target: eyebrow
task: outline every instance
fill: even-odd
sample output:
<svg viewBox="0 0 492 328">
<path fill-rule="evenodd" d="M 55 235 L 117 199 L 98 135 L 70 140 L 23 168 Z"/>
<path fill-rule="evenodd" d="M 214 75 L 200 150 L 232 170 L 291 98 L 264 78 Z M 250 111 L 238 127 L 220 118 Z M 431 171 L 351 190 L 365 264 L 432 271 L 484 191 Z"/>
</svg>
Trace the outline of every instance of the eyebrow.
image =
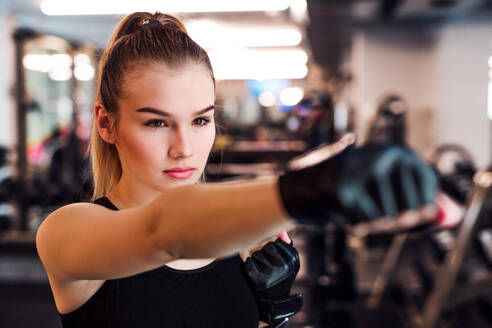
<svg viewBox="0 0 492 328">
<path fill-rule="evenodd" d="M 153 108 L 147 107 L 143 107 L 145 108 L 140 108 L 135 111 L 145 113 L 151 113 L 156 114 L 161 116 L 170 117 L 173 115 L 169 113 L 164 111 Z M 192 114 L 195 116 L 203 114 L 211 110 L 215 109 L 215 105 L 211 105 L 207 107 Z"/>
</svg>

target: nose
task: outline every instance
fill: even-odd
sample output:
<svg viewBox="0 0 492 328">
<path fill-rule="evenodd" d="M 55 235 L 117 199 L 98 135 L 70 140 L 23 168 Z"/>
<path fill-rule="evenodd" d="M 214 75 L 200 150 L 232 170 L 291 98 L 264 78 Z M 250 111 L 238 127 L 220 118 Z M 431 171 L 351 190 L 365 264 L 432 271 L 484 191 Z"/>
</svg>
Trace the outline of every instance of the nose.
<svg viewBox="0 0 492 328">
<path fill-rule="evenodd" d="M 177 127 L 173 129 L 173 132 L 170 141 L 168 153 L 171 158 L 176 159 L 186 158 L 191 157 L 193 153 L 191 144 L 188 132 L 185 128 Z"/>
</svg>

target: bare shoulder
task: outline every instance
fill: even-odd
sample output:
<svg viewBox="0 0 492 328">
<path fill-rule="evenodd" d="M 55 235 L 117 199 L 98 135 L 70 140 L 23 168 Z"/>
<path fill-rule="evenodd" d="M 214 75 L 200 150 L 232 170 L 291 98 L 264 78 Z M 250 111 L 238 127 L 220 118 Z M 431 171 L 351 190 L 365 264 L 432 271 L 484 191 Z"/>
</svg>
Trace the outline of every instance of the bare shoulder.
<svg viewBox="0 0 492 328">
<path fill-rule="evenodd" d="M 87 203 L 74 203 L 59 208 L 48 215 L 41 224 L 36 234 L 36 246 L 38 254 L 47 272 L 50 277 L 56 276 L 56 261 L 53 260 L 57 253 L 57 249 L 64 247 L 63 242 L 64 238 L 70 230 L 69 225 L 75 225 L 78 220 L 89 212 L 95 211 L 99 211 L 104 208 L 95 204 Z"/>
<path fill-rule="evenodd" d="M 53 260 L 53 250 L 60 246 L 55 240 L 60 239 L 56 236 L 64 231 L 63 226 L 78 218 L 87 215 L 87 212 L 97 212 L 107 210 L 103 207 L 92 203 L 74 203 L 60 208 L 51 213 L 43 222 L 39 228 L 36 237 L 36 245 L 39 256 L 46 270 L 58 311 L 63 314 L 69 313 L 79 307 L 92 297 L 103 284 L 106 280 L 81 280 L 67 281 L 59 278 L 57 272 L 56 264 Z"/>
<path fill-rule="evenodd" d="M 63 220 L 68 219 L 82 215 L 88 211 L 101 211 L 108 210 L 103 207 L 99 205 L 91 203 L 85 203 L 81 202 L 79 203 L 74 203 L 60 207 L 48 215 L 44 221 L 43 221 L 38 230 L 37 236 L 44 234 L 48 230 L 52 229 L 58 224 L 62 223 Z"/>
<path fill-rule="evenodd" d="M 57 209 L 48 215 L 41 224 L 37 232 L 36 237 L 36 243 L 37 247 L 42 246 L 47 240 L 46 236 L 53 232 L 53 230 L 56 230 L 59 225 L 64 223 L 64 221 L 84 215 L 88 211 L 94 211 L 103 210 L 104 208 L 98 205 L 91 203 L 74 203 L 72 204 L 66 205 Z"/>
<path fill-rule="evenodd" d="M 167 251 L 163 251 L 155 232 L 155 211 L 149 206 L 143 206 L 117 211 L 111 210 L 99 205 L 90 203 L 76 203 L 59 208 L 48 216 L 41 225 L 36 236 L 36 244 L 39 256 L 48 274 L 59 282 L 68 282 L 90 280 L 105 280 L 125 277 L 152 269 L 175 259 Z"/>
<path fill-rule="evenodd" d="M 44 260 L 49 253 L 44 250 L 51 245 L 55 239 L 57 234 L 63 233 L 65 227 L 85 216 L 89 215 L 89 213 L 95 213 L 109 211 L 103 207 L 92 203 L 84 203 L 75 203 L 64 206 L 57 209 L 47 216 L 41 224 L 36 234 L 36 246 L 41 260 Z M 43 261 L 45 265 L 47 264 Z"/>
<path fill-rule="evenodd" d="M 107 211 L 111 211 L 104 207 L 93 203 L 83 202 L 74 203 L 60 207 L 48 215 L 48 216 L 43 222 L 40 227 L 40 230 L 43 231 L 45 226 L 49 226 L 52 225 L 52 221 L 57 221 L 61 219 L 68 218 L 80 215 L 82 215 L 88 211 L 98 211 L 102 212 Z"/>
</svg>

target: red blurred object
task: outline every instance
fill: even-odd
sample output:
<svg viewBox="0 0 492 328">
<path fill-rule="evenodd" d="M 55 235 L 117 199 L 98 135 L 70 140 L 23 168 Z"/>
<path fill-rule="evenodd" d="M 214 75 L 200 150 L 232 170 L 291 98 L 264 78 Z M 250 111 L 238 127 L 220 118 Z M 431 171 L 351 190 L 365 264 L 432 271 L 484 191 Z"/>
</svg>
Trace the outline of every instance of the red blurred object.
<svg viewBox="0 0 492 328">
<path fill-rule="evenodd" d="M 464 208 L 445 194 L 440 192 L 436 200 L 436 204 L 438 208 L 438 214 L 436 218 L 435 223 L 438 227 L 445 228 L 450 228 L 455 226 L 460 223 L 463 217 L 464 213 Z"/>
</svg>

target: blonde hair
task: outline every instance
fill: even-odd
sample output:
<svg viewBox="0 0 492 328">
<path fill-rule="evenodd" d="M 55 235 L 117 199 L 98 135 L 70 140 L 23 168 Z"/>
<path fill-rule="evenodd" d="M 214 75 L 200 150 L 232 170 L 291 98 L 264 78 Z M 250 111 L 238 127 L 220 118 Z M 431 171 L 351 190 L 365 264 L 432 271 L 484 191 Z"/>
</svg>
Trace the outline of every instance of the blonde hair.
<svg viewBox="0 0 492 328">
<path fill-rule="evenodd" d="M 136 12 L 125 17 L 119 24 L 101 58 L 100 62 L 96 96 L 96 101 L 102 104 L 112 119 L 111 130 L 116 133 L 118 126 L 119 114 L 118 101 L 123 97 L 123 86 L 128 73 L 145 64 L 152 62 L 164 63 L 173 68 L 180 67 L 187 63 L 192 62 L 205 65 L 210 73 L 211 79 L 215 83 L 212 67 L 206 51 L 197 44 L 189 37 L 183 24 L 179 19 L 173 16 L 157 12 L 153 14 L 145 12 Z M 93 200 L 103 196 L 110 192 L 120 179 L 122 174 L 121 162 L 115 145 L 105 142 L 99 135 L 95 118 L 92 125 L 92 131 L 89 148 L 94 188 L 92 198 Z"/>
</svg>

